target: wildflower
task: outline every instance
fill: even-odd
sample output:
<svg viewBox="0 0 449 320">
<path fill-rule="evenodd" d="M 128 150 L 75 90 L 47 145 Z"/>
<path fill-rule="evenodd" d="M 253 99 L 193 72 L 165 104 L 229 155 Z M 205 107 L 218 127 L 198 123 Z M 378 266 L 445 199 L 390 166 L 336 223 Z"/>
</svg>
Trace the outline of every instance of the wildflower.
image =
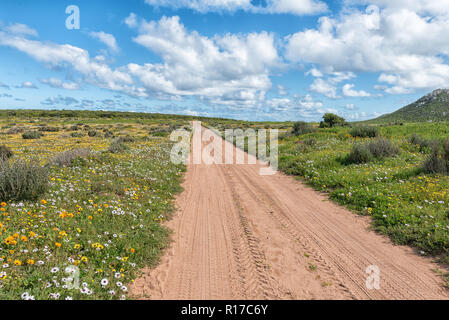
<svg viewBox="0 0 449 320">
<path fill-rule="evenodd" d="M 81 258 L 81 261 L 86 263 L 88 260 L 88 258 L 84 256 Z"/>
<path fill-rule="evenodd" d="M 6 202 L 2 202 L 1 201 L 0 206 L 5 207 L 6 207 L 7 203 L 6 205 Z"/>
<path fill-rule="evenodd" d="M 17 266 L 21 266 L 22 264 L 23 263 L 19 260 L 14 260 L 14 264 Z"/>
<path fill-rule="evenodd" d="M 51 273 L 57 273 L 59 270 L 59 268 L 57 267 L 55 267 L 51 269 Z"/>
<path fill-rule="evenodd" d="M 34 265 L 35 261 L 32 259 L 28 259 L 27 262 L 28 265 Z"/>
<path fill-rule="evenodd" d="M 101 285 L 104 287 L 108 285 L 109 282 L 108 279 L 102 279 L 101 281 Z"/>
<path fill-rule="evenodd" d="M 59 248 L 60 246 L 61 248 L 61 243 L 56 242 L 55 245 L 55 246 Z"/>
<path fill-rule="evenodd" d="M 41 202 L 43 205 L 47 204 L 47 201 L 44 199 L 42 199 Z"/>
</svg>

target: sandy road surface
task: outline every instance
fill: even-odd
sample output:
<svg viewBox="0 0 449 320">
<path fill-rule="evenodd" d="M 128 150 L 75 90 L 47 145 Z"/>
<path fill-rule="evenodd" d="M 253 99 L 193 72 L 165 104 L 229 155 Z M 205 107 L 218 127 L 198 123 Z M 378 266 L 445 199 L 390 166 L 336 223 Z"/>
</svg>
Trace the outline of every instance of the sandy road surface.
<svg viewBox="0 0 449 320">
<path fill-rule="evenodd" d="M 136 298 L 167 299 L 448 299 L 449 295 L 442 285 L 442 281 L 433 270 L 438 267 L 428 259 L 419 256 L 410 248 L 394 246 L 388 239 L 369 230 L 369 218 L 358 216 L 328 201 L 326 197 L 314 191 L 292 178 L 279 173 L 271 176 L 259 176 L 259 168 L 265 164 L 256 165 L 189 165 L 184 184 L 185 191 L 177 198 L 178 211 L 167 225 L 173 232 L 173 243 L 157 268 L 144 270 L 143 276 L 134 283 L 131 292 Z M 366 285 L 366 268 L 372 265 L 378 266 L 380 273 L 380 290 L 369 290 Z"/>
</svg>

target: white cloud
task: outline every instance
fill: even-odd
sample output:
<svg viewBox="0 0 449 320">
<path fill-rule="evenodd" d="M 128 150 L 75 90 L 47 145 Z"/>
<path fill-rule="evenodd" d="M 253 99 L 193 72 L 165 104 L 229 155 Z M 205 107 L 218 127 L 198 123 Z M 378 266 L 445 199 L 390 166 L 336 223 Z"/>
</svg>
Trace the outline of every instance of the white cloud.
<svg viewBox="0 0 449 320">
<path fill-rule="evenodd" d="M 128 65 L 128 72 L 139 79 L 149 93 L 176 96 L 196 96 L 203 100 L 228 105 L 236 104 L 252 106 L 264 99 L 266 91 L 271 89 L 270 70 L 281 65 L 280 58 L 274 45 L 274 35 L 265 32 L 242 35 L 236 35 L 228 34 L 211 38 L 205 37 L 194 31 L 190 32 L 181 24 L 178 17 L 163 17 L 160 21 L 142 22 L 139 28 L 139 34 L 134 41 L 161 56 L 164 60 L 164 64 L 152 64 L 138 65 L 133 63 Z"/>
<path fill-rule="evenodd" d="M 21 35 L 38 36 L 38 35 L 37 31 L 31 28 L 26 25 L 18 23 L 17 23 L 5 27 L 4 30 L 9 33 L 12 34 L 17 35 Z"/>
<path fill-rule="evenodd" d="M 68 90 L 78 90 L 79 88 L 79 84 L 74 82 L 64 82 L 59 79 L 54 78 L 50 78 L 48 79 L 40 79 L 40 82 L 44 84 L 48 85 L 54 88 L 60 88 Z"/>
<path fill-rule="evenodd" d="M 29 81 L 27 81 L 23 82 L 20 86 L 16 86 L 16 88 L 31 89 L 38 89 L 38 87 L 33 83 Z"/>
<path fill-rule="evenodd" d="M 286 56 L 291 62 L 312 63 L 318 66 L 327 73 L 332 72 L 379 72 L 384 74 L 378 80 L 385 81 L 398 92 L 416 88 L 421 89 L 449 86 L 449 66 L 445 61 L 449 56 L 449 14 L 444 9 L 448 1 L 444 0 L 442 6 L 432 1 L 408 1 L 388 1 L 378 0 L 373 2 L 383 6 L 380 10 L 377 6 L 369 6 L 363 11 L 353 8 L 348 8 L 335 18 L 325 17 L 320 17 L 318 28 L 305 30 L 287 37 Z M 433 13 L 434 17 L 429 17 L 426 13 Z"/>
<path fill-rule="evenodd" d="M 363 90 L 357 91 L 352 89 L 356 86 L 353 84 L 345 84 L 342 89 L 343 95 L 347 97 L 367 97 L 371 96 L 370 93 L 367 92 Z"/>
<path fill-rule="evenodd" d="M 170 7 L 175 9 L 186 8 L 202 13 L 213 12 L 233 12 L 240 10 L 256 13 L 269 14 L 285 14 L 305 15 L 322 13 L 328 10 L 327 6 L 324 2 L 317 0 L 267 0 L 266 5 L 262 6 L 254 5 L 251 0 L 144 0 L 148 4 L 157 7 Z"/>
<path fill-rule="evenodd" d="M 67 44 L 62 45 L 49 42 L 42 42 L 35 40 L 30 40 L 20 36 L 13 36 L 0 30 L 0 45 L 14 48 L 25 53 L 34 59 L 52 68 L 59 68 L 69 67 L 83 75 L 85 81 L 103 88 L 125 92 L 132 95 L 136 94 L 137 89 L 133 85 L 132 77 L 125 71 L 117 69 L 112 69 L 106 64 L 91 59 L 88 52 L 83 49 Z"/>
<path fill-rule="evenodd" d="M 136 14 L 132 13 L 130 13 L 130 15 L 126 18 L 124 22 L 126 23 L 129 28 L 134 28 L 138 26 L 137 18 Z"/>
<path fill-rule="evenodd" d="M 311 91 L 325 95 L 326 97 L 334 99 L 338 97 L 337 94 L 337 87 L 335 86 L 329 82 L 320 78 L 316 78 L 310 87 Z"/>
<path fill-rule="evenodd" d="M 118 52 L 119 50 L 115 37 L 111 34 L 103 33 L 105 32 L 101 31 L 99 32 L 89 32 L 89 34 L 91 37 L 96 39 L 103 43 L 113 52 Z"/>
</svg>

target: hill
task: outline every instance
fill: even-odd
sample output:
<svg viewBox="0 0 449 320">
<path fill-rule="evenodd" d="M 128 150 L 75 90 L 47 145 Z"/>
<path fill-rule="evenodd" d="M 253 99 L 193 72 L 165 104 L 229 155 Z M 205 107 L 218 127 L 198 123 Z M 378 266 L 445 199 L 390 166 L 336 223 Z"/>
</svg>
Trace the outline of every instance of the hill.
<svg viewBox="0 0 449 320">
<path fill-rule="evenodd" d="M 368 121 L 371 122 L 379 123 L 392 122 L 405 122 L 448 121 L 449 119 L 449 89 L 438 89 L 424 96 L 415 102 L 404 107 L 390 114 L 387 114 L 375 119 Z"/>
</svg>

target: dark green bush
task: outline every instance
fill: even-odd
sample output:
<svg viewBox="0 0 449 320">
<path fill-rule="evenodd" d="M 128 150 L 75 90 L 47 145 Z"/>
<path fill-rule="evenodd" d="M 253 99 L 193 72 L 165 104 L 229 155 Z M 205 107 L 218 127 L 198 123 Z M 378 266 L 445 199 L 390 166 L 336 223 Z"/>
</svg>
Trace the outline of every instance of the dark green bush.
<svg viewBox="0 0 449 320">
<path fill-rule="evenodd" d="M 380 159 L 386 157 L 390 157 L 395 156 L 400 152 L 399 148 L 394 145 L 387 139 L 379 138 L 367 144 L 355 144 L 352 149 L 350 153 L 343 159 L 343 163 L 348 164 L 356 164 L 367 163 L 376 159 Z"/>
<path fill-rule="evenodd" d="M 311 125 L 307 123 L 302 121 L 298 121 L 293 124 L 292 134 L 298 136 L 298 135 L 310 133 L 314 131 L 314 129 Z"/>
<path fill-rule="evenodd" d="M 440 144 L 434 144 L 433 148 L 432 153 L 424 163 L 423 168 L 424 172 L 430 174 L 440 174 L 445 175 L 449 173 L 449 140 L 444 140 L 441 148 Z"/>
<path fill-rule="evenodd" d="M 379 130 L 377 127 L 371 126 L 360 126 L 352 128 L 350 132 L 351 136 L 355 137 L 368 138 L 374 138 L 378 136 L 379 136 Z"/>
<path fill-rule="evenodd" d="M 352 149 L 351 151 L 344 160 L 344 163 L 349 164 L 356 164 L 367 163 L 374 160 L 374 157 L 366 144 L 355 144 Z"/>
<path fill-rule="evenodd" d="M 113 132 L 110 131 L 106 129 L 104 132 L 104 137 L 107 138 L 113 138 L 114 136 Z"/>
<path fill-rule="evenodd" d="M 37 131 L 27 131 L 22 134 L 22 138 L 25 139 L 39 139 L 44 135 L 41 132 Z"/>
<path fill-rule="evenodd" d="M 39 165 L 37 161 L 28 162 L 21 160 L 17 160 L 12 162 L 8 161 L 0 161 L 0 201 L 11 201 L 35 200 L 48 190 L 48 169 Z"/>
<path fill-rule="evenodd" d="M 93 130 L 89 130 L 91 131 L 88 131 L 88 136 L 91 137 L 96 137 L 100 135 L 98 131 Z"/>
<path fill-rule="evenodd" d="M 80 138 L 85 137 L 85 134 L 81 132 L 75 132 L 77 131 L 73 132 L 69 135 L 72 137 L 76 138 Z"/>
<path fill-rule="evenodd" d="M 12 150 L 8 147 L 4 145 L 1 145 L 0 148 L 0 161 L 8 159 L 12 157 L 13 155 L 13 154 Z"/>
<path fill-rule="evenodd" d="M 380 158 L 396 156 L 400 151 L 398 147 L 392 144 L 390 140 L 383 138 L 378 138 L 368 144 L 368 148 L 371 154 L 376 158 Z"/>
</svg>

